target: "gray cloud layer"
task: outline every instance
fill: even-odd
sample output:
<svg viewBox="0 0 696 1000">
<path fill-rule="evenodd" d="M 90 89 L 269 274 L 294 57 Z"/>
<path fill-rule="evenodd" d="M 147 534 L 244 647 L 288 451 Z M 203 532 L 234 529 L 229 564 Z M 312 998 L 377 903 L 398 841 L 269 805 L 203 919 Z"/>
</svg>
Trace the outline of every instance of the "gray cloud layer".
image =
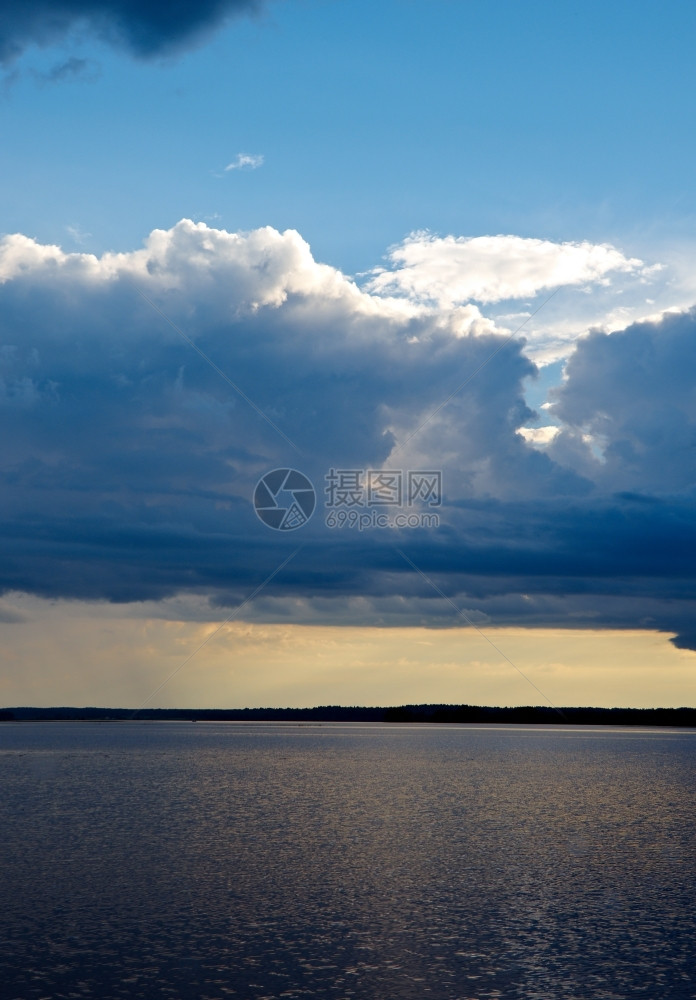
<svg viewBox="0 0 696 1000">
<path fill-rule="evenodd" d="M 156 599 L 179 593 L 204 593 L 221 609 L 244 599 L 299 544 L 305 547 L 246 612 L 260 619 L 442 625 L 459 624 L 450 607 L 397 555 L 395 543 L 470 616 L 489 623 L 661 629 L 679 633 L 677 644 L 695 649 L 693 563 L 696 541 L 694 504 L 696 424 L 696 312 L 669 315 L 610 336 L 595 333 L 578 342 L 554 408 L 563 429 L 546 451 L 534 450 L 517 432 L 530 416 L 521 387 L 534 370 L 519 341 L 508 342 L 475 310 L 449 309 L 364 293 L 338 271 L 316 263 L 299 235 L 266 229 L 239 236 L 183 221 L 171 231 L 153 233 L 142 251 L 96 259 L 8 236 L 0 247 L 0 401 L 4 430 L 0 443 L 2 557 L 0 588 L 44 595 L 125 601 Z M 321 511 L 300 531 L 283 534 L 267 530 L 255 516 L 250 499 L 259 476 L 280 465 L 301 468 L 321 491 L 328 468 L 441 468 L 445 495 L 439 530 L 328 531 Z M 144 300 L 142 291 L 296 444 L 301 456 Z M 403 447 L 409 435 L 463 382 L 465 387 Z"/>
<path fill-rule="evenodd" d="M 60 40 L 75 27 L 84 27 L 101 39 L 125 48 L 140 56 L 153 56 L 195 43 L 203 35 L 219 26 L 230 17 L 243 13 L 252 13 L 261 9 L 264 0 L 187 0 L 178 4 L 159 0 L 24 0 L 20 3 L 1 3 L 0 8 L 0 62 L 11 62 L 30 44 L 47 45 Z"/>
</svg>

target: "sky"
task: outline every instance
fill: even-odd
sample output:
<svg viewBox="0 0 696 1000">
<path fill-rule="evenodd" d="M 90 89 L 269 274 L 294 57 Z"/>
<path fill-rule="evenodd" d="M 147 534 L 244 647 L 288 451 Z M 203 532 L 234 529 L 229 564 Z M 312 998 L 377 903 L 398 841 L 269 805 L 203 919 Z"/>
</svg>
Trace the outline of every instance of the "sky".
<svg viewBox="0 0 696 1000">
<path fill-rule="evenodd" d="M 696 704 L 696 185 L 696 9 L 682 3 L 573 3 L 443 0 L 213 0 L 175 5 L 125 0 L 29 0 L 21 6 L 0 2 L 0 532 L 0 704 L 218 707 L 436 703 L 668 706 Z"/>
</svg>

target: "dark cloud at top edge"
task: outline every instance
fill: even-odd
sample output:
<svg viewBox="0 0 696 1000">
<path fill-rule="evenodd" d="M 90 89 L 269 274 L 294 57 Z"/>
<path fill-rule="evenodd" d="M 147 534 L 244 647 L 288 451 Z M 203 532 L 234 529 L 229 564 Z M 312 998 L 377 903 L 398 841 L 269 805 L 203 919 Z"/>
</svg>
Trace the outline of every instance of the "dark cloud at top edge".
<svg viewBox="0 0 696 1000">
<path fill-rule="evenodd" d="M 117 47 L 124 48 L 135 55 L 145 58 L 166 54 L 193 46 L 204 36 L 234 16 L 259 12 L 267 0 L 182 0 L 178 4 L 159 0 L 44 0 L 26 0 L 22 4 L 0 3 L 0 63 L 9 65 L 31 44 L 46 46 L 60 41 L 76 26 L 86 27 L 91 34 Z"/>
</svg>

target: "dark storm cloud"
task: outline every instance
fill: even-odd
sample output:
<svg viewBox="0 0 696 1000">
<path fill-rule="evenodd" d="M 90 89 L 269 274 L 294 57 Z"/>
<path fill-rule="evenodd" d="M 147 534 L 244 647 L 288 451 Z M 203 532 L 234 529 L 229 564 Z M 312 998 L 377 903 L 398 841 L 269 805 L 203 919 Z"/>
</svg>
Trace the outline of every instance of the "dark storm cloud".
<svg viewBox="0 0 696 1000">
<path fill-rule="evenodd" d="M 639 503 L 640 494 L 675 494 L 692 489 L 696 478 L 696 308 L 686 312 L 667 314 L 659 321 L 638 323 L 611 335 L 595 332 L 580 342 L 567 367 L 568 380 L 558 395 L 553 413 L 565 423 L 566 431 L 557 438 L 549 452 L 560 460 L 593 467 L 592 478 L 606 490 L 620 490 L 633 495 Z M 601 464 L 594 461 L 584 436 L 591 438 L 601 454 Z"/>
<path fill-rule="evenodd" d="M 129 602 L 187 593 L 205 594 L 218 609 L 235 607 L 300 545 L 304 548 L 246 610 L 244 616 L 261 620 L 450 626 L 462 623 L 453 610 L 395 551 L 396 544 L 474 621 L 504 625 L 655 629 L 678 633 L 677 644 L 692 649 L 694 608 L 696 367 L 694 314 L 671 316 L 606 337 L 595 334 L 579 342 L 555 408 L 565 427 L 548 453 L 536 452 L 516 431 L 531 416 L 522 396 L 522 382 L 535 372 L 519 341 L 506 342 L 476 310 L 450 312 L 365 294 L 334 269 L 316 263 L 299 235 L 266 229 L 241 236 L 182 222 L 169 232 L 155 231 L 142 251 L 95 259 L 9 236 L 0 249 L 0 408 L 7 431 L 0 440 L 2 557 L 0 587 L 43 595 Z M 329 531 L 324 524 L 323 479 L 330 468 L 386 468 L 441 468 L 445 494 L 439 530 Z M 270 469 L 291 466 L 306 472 L 321 494 L 315 519 L 297 532 L 275 533 L 257 521 L 251 502 L 255 484 Z M 300 450 L 294 448 L 142 298 L 140 288 Z M 425 420 L 461 383 L 467 383 L 431 420 Z"/>
<path fill-rule="evenodd" d="M 10 62 L 32 43 L 44 46 L 59 41 L 75 27 L 85 27 L 98 38 L 126 48 L 137 55 L 145 57 L 157 55 L 188 46 L 235 15 L 258 12 L 265 0 L 184 0 L 178 4 L 159 0 L 24 0 L 19 3 L 3 2 L 0 6 L 0 62 Z"/>
</svg>

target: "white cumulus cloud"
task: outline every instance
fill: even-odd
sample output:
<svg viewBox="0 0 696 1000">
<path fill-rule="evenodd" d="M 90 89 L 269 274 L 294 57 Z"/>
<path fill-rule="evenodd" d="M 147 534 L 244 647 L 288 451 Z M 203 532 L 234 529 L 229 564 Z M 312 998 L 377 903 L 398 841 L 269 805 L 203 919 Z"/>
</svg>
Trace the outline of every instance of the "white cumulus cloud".
<svg viewBox="0 0 696 1000">
<path fill-rule="evenodd" d="M 69 253 L 18 234 L 0 239 L 0 413 L 9 431 L 0 437 L 0 481 L 3 504 L 0 591 L 119 602 L 174 600 L 185 592 L 227 608 L 239 603 L 279 566 L 282 541 L 257 519 L 251 500 L 258 479 L 272 468 L 300 468 L 316 486 L 319 508 L 328 469 L 442 470 L 441 528 L 402 537 L 411 558 L 463 607 L 497 622 L 546 625 L 590 620 L 611 628 L 650 625 L 679 633 L 679 644 L 693 649 L 694 463 L 694 344 L 696 312 L 673 313 L 611 334 L 593 333 L 577 341 L 545 427 L 524 427 L 534 418 L 523 393 L 537 372 L 520 338 L 510 337 L 474 302 L 448 306 L 362 288 L 339 270 L 316 261 L 300 233 L 266 228 L 239 234 L 184 220 L 169 230 L 153 230 L 138 251 L 105 254 Z M 436 599 L 395 552 L 391 532 L 332 531 L 319 509 L 302 532 L 303 552 L 244 612 L 269 620 L 337 620 L 452 624 L 452 608 Z M 606 248 L 572 267 L 559 264 L 549 274 L 594 274 L 596 282 L 633 262 Z"/>
<path fill-rule="evenodd" d="M 518 429 L 517 433 L 521 435 L 527 442 L 537 447 L 543 447 L 552 442 L 561 429 L 558 426 L 549 425 L 541 427 L 533 428 L 523 427 Z"/>
<path fill-rule="evenodd" d="M 641 272 L 645 266 L 641 260 L 627 257 L 612 245 L 568 242 L 561 243 L 508 235 L 469 237 L 437 237 L 427 233 L 414 233 L 388 253 L 390 267 L 373 269 L 367 287 L 375 293 L 401 295 L 449 308 L 470 301 L 485 303 L 532 297 L 543 291 L 567 285 L 607 283 L 611 273 Z"/>
<path fill-rule="evenodd" d="M 246 169 L 251 170 L 256 169 L 263 165 L 264 161 L 264 154 L 258 154 L 238 153 L 235 159 L 224 168 L 226 172 L 235 170 Z"/>
</svg>

